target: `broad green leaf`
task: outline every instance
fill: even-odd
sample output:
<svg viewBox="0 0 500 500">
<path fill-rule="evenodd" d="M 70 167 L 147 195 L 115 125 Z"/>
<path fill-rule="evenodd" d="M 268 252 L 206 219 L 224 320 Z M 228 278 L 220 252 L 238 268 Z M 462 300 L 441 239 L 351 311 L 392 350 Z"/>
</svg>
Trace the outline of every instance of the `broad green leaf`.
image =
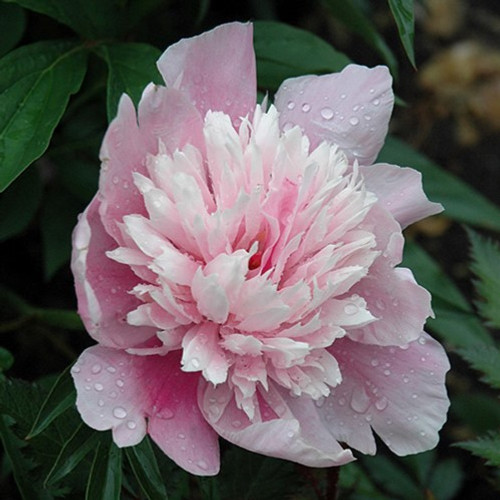
<svg viewBox="0 0 500 500">
<path fill-rule="evenodd" d="M 61 373 L 52 387 L 40 408 L 39 412 L 26 439 L 31 439 L 40 433 L 58 417 L 69 408 L 75 405 L 75 401 L 76 397 L 74 385 L 70 375 L 69 367 Z"/>
<path fill-rule="evenodd" d="M 333 16 L 339 20 L 348 28 L 365 40 L 369 46 L 374 48 L 382 57 L 390 69 L 392 74 L 397 78 L 397 62 L 394 55 L 369 18 L 353 0 L 323 0 L 325 4 L 330 10 Z"/>
<path fill-rule="evenodd" d="M 142 491 L 148 500 L 167 500 L 167 494 L 164 483 L 164 479 L 161 477 L 155 454 L 147 436 L 141 443 L 133 447 L 125 448 L 125 452 L 133 472 L 140 486 Z"/>
<path fill-rule="evenodd" d="M 413 42 L 414 44 L 414 0 L 388 0 L 389 5 L 392 13 L 397 25 L 400 38 L 401 41 L 408 58 L 413 66 L 416 67 L 415 60 Z"/>
<path fill-rule="evenodd" d="M 452 458 L 443 460 L 436 463 L 430 480 L 428 484 L 428 489 L 436 500 L 451 500 L 456 498 L 456 495 L 459 491 L 464 480 L 464 472 L 461 468 L 458 460 Z"/>
<path fill-rule="evenodd" d="M 459 349 L 458 352 L 473 368 L 479 371 L 484 375 L 480 378 L 487 384 L 497 389 L 500 389 L 500 350 L 493 346 L 481 344 L 465 348 Z"/>
<path fill-rule="evenodd" d="M 121 496 L 122 476 L 122 450 L 115 445 L 112 441 L 103 439 L 97 447 L 88 481 L 85 500 L 120 500 Z"/>
<path fill-rule="evenodd" d="M 351 491 L 355 492 L 354 495 L 348 495 L 349 500 L 390 500 L 385 493 L 383 493 L 374 485 L 372 480 L 358 463 L 349 463 L 340 467 L 339 481 L 338 483 L 341 491 Z"/>
<path fill-rule="evenodd" d="M 23 34 L 25 29 L 26 21 L 24 11 L 19 6 L 13 5 L 9 5 L 5 3 L 0 3 L 0 56 L 2 56 L 17 45 Z"/>
<path fill-rule="evenodd" d="M 276 91 L 285 79 L 306 74 L 320 74 L 341 71 L 350 61 L 348 57 L 337 51 L 325 41 L 309 32 L 280 23 L 268 21 L 255 21 L 254 26 L 254 45 L 257 61 L 258 88 Z"/>
<path fill-rule="evenodd" d="M 104 45 L 99 48 L 98 52 L 108 64 L 109 72 L 107 94 L 107 101 L 108 119 L 110 120 L 115 117 L 120 96 L 124 93 L 127 93 L 137 106 L 144 89 L 149 82 L 162 83 L 162 79 L 156 67 L 156 62 L 162 53 L 157 48 L 147 44 L 131 43 L 117 43 Z"/>
<path fill-rule="evenodd" d="M 406 456 L 401 458 L 400 460 L 408 470 L 412 472 L 412 474 L 417 480 L 420 486 L 426 486 L 432 470 L 435 465 L 436 459 L 436 455 L 435 450 L 425 452 Z"/>
<path fill-rule="evenodd" d="M 424 250 L 417 244 L 408 240 L 405 245 L 404 252 L 403 266 L 408 267 L 413 271 L 418 282 L 432 293 L 433 297 L 438 297 L 458 309 L 467 312 L 471 312 L 472 308 L 460 291 L 435 260 Z"/>
<path fill-rule="evenodd" d="M 486 459 L 486 464 L 498 467 L 500 467 L 500 432 L 498 432 L 493 433 L 493 432 L 476 440 L 457 443 L 456 445 L 469 451 L 475 455 Z"/>
<path fill-rule="evenodd" d="M 237 448 L 233 448 L 226 453 L 219 477 L 220 492 L 223 499 L 254 500 L 273 500 L 286 497 L 287 493 L 291 493 L 297 489 L 297 476 L 291 463 L 281 460 L 265 457 Z"/>
<path fill-rule="evenodd" d="M 33 308 L 32 313 L 33 317 L 38 321 L 46 325 L 69 330 L 84 331 L 86 330 L 79 316 L 75 311 L 59 309 L 51 309 Z"/>
<path fill-rule="evenodd" d="M 493 230 L 500 231 L 500 208 L 458 178 L 444 170 L 425 156 L 417 152 L 402 141 L 393 137 L 388 137 L 385 145 L 379 155 L 378 161 L 396 164 L 402 166 L 411 166 L 422 173 L 425 192 L 431 200 L 442 203 L 445 209 L 445 215 L 458 221 Z"/>
<path fill-rule="evenodd" d="M 18 235 L 26 229 L 35 215 L 40 203 L 42 196 L 42 187 L 39 174 L 36 169 L 30 169 L 20 176 L 10 188 L 0 195 L 0 242 Z"/>
<path fill-rule="evenodd" d="M 86 51 L 82 45 L 63 41 L 45 41 L 22 47 L 11 52 L 0 60 L 0 130 L 0 190 L 4 190 L 23 170 L 43 153 L 48 145 L 54 129 L 58 123 L 67 105 L 70 96 L 79 89 L 86 70 Z"/>
<path fill-rule="evenodd" d="M 14 362 L 14 358 L 10 351 L 2 347 L 0 347 L 0 373 L 7 370 L 12 367 L 12 366 Z"/>
<path fill-rule="evenodd" d="M 45 480 L 44 484 L 50 486 L 66 476 L 80 464 L 83 459 L 87 456 L 90 451 L 94 449 L 99 441 L 100 434 L 91 429 L 82 422 L 76 429 L 74 433 L 64 445 Z"/>
<path fill-rule="evenodd" d="M 494 327 L 500 328 L 500 246 L 497 242 L 482 237 L 473 231 L 469 230 L 468 233 L 471 244 L 471 252 L 472 262 L 471 269 L 476 275 L 478 279 L 475 282 L 476 289 L 481 299 L 476 303 L 482 316 Z"/>
<path fill-rule="evenodd" d="M 452 399 L 451 409 L 451 413 L 474 432 L 479 434 L 498 427 L 498 422 L 500 422 L 500 402 L 497 398 L 493 398 L 489 395 L 475 391 L 474 393 L 469 392 L 465 394 L 454 395 Z"/>
<path fill-rule="evenodd" d="M 61 189 L 56 183 L 53 189 L 48 192 L 41 213 L 41 217 L 40 226 L 41 230 L 44 256 L 44 274 L 46 280 L 50 280 L 60 268 L 69 261 L 71 254 L 71 238 L 72 232 L 76 224 L 78 214 L 82 212 L 85 207 L 81 202 L 69 193 Z"/>
<path fill-rule="evenodd" d="M 27 444 L 17 438 L 10 428 L 9 423 L 10 419 L 4 415 L 0 415 L 0 438 L 5 452 L 9 458 L 12 465 L 13 475 L 23 500 L 48 500 L 53 498 L 47 490 L 41 489 L 34 484 L 32 474 L 35 465 L 23 455 L 22 449 Z"/>
<path fill-rule="evenodd" d="M 422 497 L 422 492 L 418 486 L 406 471 L 401 468 L 396 462 L 382 455 L 378 455 L 373 457 L 363 457 L 362 463 L 366 470 L 368 470 L 373 481 L 383 490 L 401 500 L 412 500 Z"/>
</svg>

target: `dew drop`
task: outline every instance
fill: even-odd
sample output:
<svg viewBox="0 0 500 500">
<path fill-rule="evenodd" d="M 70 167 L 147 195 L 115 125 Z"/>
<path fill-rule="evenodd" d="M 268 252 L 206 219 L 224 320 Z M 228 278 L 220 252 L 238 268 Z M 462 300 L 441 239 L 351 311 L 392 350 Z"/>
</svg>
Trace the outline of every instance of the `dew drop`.
<svg viewBox="0 0 500 500">
<path fill-rule="evenodd" d="M 367 410 L 371 403 L 370 398 L 366 392 L 363 388 L 356 387 L 353 391 L 351 398 L 350 405 L 353 410 L 358 413 L 363 413 Z"/>
<path fill-rule="evenodd" d="M 294 125 L 292 124 L 294 123 L 288 122 L 283 125 L 283 131 L 286 132 L 292 129 Z"/>
<path fill-rule="evenodd" d="M 308 103 L 304 103 L 302 106 L 302 111 L 306 113 L 310 111 L 311 107 Z"/>
<path fill-rule="evenodd" d="M 343 406 L 347 403 L 346 402 L 345 398 L 341 398 L 338 400 L 338 404 L 341 406 Z"/>
<path fill-rule="evenodd" d="M 371 422 L 373 417 L 369 414 L 365 416 L 365 420 L 368 422 Z"/>
<path fill-rule="evenodd" d="M 93 374 L 97 374 L 101 372 L 102 368 L 100 364 L 94 364 L 91 369 L 91 371 Z"/>
<path fill-rule="evenodd" d="M 374 90 L 376 89 L 372 88 L 368 91 L 372 94 L 376 91 Z"/>
<path fill-rule="evenodd" d="M 342 99 L 344 99 L 348 96 L 345 94 L 341 94 L 340 97 Z"/>
<path fill-rule="evenodd" d="M 326 400 L 326 398 L 324 397 L 320 397 L 320 398 L 314 401 L 316 407 L 321 408 L 324 404 Z M 278 412 L 277 412 L 278 414 L 280 413 Z"/>
<path fill-rule="evenodd" d="M 370 121 L 371 119 L 371 115 L 367 114 L 366 115 L 365 113 L 364 118 L 366 121 Z"/>
<path fill-rule="evenodd" d="M 119 178 L 116 176 L 115 175 L 112 179 L 112 183 L 116 185 L 117 184 L 119 183 Z"/>
<path fill-rule="evenodd" d="M 387 376 L 391 375 L 391 371 L 389 369 L 385 369 L 387 370 L 383 370 L 385 371 L 383 372 L 385 376 Z"/>
<path fill-rule="evenodd" d="M 81 371 L 81 369 L 76 365 L 74 365 L 71 370 L 74 373 L 80 373 Z"/>
<path fill-rule="evenodd" d="M 137 426 L 136 422 L 131 420 L 130 419 L 127 423 L 127 425 L 128 429 L 132 430 L 136 428 Z"/>
<path fill-rule="evenodd" d="M 345 314 L 351 316 L 357 313 L 359 309 L 357 305 L 353 303 L 348 303 L 350 304 L 345 305 L 344 310 Z"/>
<path fill-rule="evenodd" d="M 112 366 L 109 366 L 105 369 L 110 373 L 114 373 L 116 372 L 116 368 Z"/>
<path fill-rule="evenodd" d="M 403 382 L 405 383 L 409 383 L 409 381 L 410 379 L 406 376 L 403 377 Z"/>
<path fill-rule="evenodd" d="M 163 408 L 158 412 L 154 415 L 161 419 L 166 420 L 170 419 L 174 417 L 174 412 L 168 408 Z"/>
<path fill-rule="evenodd" d="M 355 126 L 359 123 L 359 119 L 358 118 L 353 116 L 349 119 L 349 123 L 353 126 Z"/>
<path fill-rule="evenodd" d="M 374 105 L 377 106 L 380 104 L 380 100 L 378 99 L 374 99 L 373 102 Z"/>
<path fill-rule="evenodd" d="M 420 431 L 420 435 L 423 437 L 427 435 L 426 434 L 425 431 Z"/>
<path fill-rule="evenodd" d="M 382 397 L 375 402 L 375 407 L 380 411 L 384 410 L 388 405 L 388 400 L 384 397 Z"/>
<path fill-rule="evenodd" d="M 375 302 L 376 307 L 381 310 L 384 310 L 385 308 L 385 304 L 383 300 L 381 299 L 377 299 Z"/>
<path fill-rule="evenodd" d="M 208 467 L 207 463 L 203 460 L 199 460 L 197 463 L 198 466 L 203 470 L 207 470 L 208 468 Z"/>
<path fill-rule="evenodd" d="M 98 401 L 98 405 L 99 407 L 103 407 L 105 404 L 104 400 L 100 399 Z"/>
<path fill-rule="evenodd" d="M 117 379 L 115 383 L 116 385 L 116 386 L 120 387 L 120 388 L 124 386 L 124 381 L 121 379 Z"/>
<path fill-rule="evenodd" d="M 411 395 L 412 399 L 417 399 L 418 397 L 419 396 L 415 393 Z"/>
<path fill-rule="evenodd" d="M 109 394 L 112 399 L 114 399 L 118 396 L 117 395 L 116 391 L 113 391 Z"/>
<path fill-rule="evenodd" d="M 232 422 L 232 426 L 235 428 L 240 428 L 242 424 L 243 423 L 239 420 L 235 420 Z"/>
<path fill-rule="evenodd" d="M 186 434 L 180 433 L 177 435 L 178 439 L 185 439 L 186 436 L 184 435 Z"/>
<path fill-rule="evenodd" d="M 332 109 L 328 107 L 324 107 L 320 112 L 321 116 L 326 120 L 330 120 L 333 118 L 334 114 Z"/>
<path fill-rule="evenodd" d="M 122 186 L 124 189 L 128 189 L 129 187 L 129 183 L 126 181 L 124 181 L 122 185 Z"/>
<path fill-rule="evenodd" d="M 191 360 L 191 365 L 196 369 L 198 369 L 200 366 L 200 362 L 198 358 L 194 357 Z"/>
<path fill-rule="evenodd" d="M 293 110 L 295 107 L 295 103 L 293 101 L 289 101 L 287 105 L 287 107 L 289 110 Z"/>
<path fill-rule="evenodd" d="M 295 434 L 294 431 L 289 431 L 288 430 L 287 435 L 289 438 L 293 438 Z"/>
<path fill-rule="evenodd" d="M 375 367 L 379 365 L 380 363 L 378 359 L 377 358 L 373 358 L 371 361 L 371 366 Z"/>
<path fill-rule="evenodd" d="M 426 343 L 426 339 L 422 336 L 420 336 L 418 340 L 418 343 L 421 345 L 425 345 Z"/>
<path fill-rule="evenodd" d="M 104 386 L 100 383 L 95 383 L 94 385 L 94 389 L 99 392 L 101 392 L 104 388 Z"/>
<path fill-rule="evenodd" d="M 91 386 L 87 384 L 86 386 L 85 384 L 85 390 L 90 391 L 91 390 Z"/>
<path fill-rule="evenodd" d="M 426 362 L 427 358 L 423 356 L 419 359 L 423 362 Z"/>
<path fill-rule="evenodd" d="M 127 415 L 127 414 L 126 410 L 122 407 L 115 407 L 113 410 L 113 414 L 116 418 L 120 419 L 124 419 Z"/>
</svg>

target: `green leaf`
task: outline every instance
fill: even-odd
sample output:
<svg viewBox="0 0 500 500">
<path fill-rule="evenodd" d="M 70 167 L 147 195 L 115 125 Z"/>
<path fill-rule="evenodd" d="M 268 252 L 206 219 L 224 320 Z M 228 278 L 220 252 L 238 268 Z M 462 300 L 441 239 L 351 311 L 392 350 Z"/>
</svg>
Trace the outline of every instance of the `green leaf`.
<svg viewBox="0 0 500 500">
<path fill-rule="evenodd" d="M 392 74 L 397 78 L 397 62 L 392 52 L 373 24 L 356 3 L 351 0 L 324 0 L 325 5 L 329 8 L 330 12 L 348 28 L 365 40 L 368 45 L 376 50 L 382 57 L 390 69 Z"/>
<path fill-rule="evenodd" d="M 76 429 L 74 433 L 65 443 L 44 482 L 44 484 L 49 486 L 54 484 L 66 476 L 80 464 L 82 460 L 86 457 L 91 450 L 95 449 L 96 444 L 99 442 L 100 434 L 81 423 Z"/>
<path fill-rule="evenodd" d="M 500 420 L 500 402 L 497 398 L 493 398 L 489 395 L 476 391 L 463 394 L 454 395 L 452 399 L 451 410 L 454 416 L 459 419 L 464 424 L 477 434 L 482 433 L 497 427 Z"/>
<path fill-rule="evenodd" d="M 477 345 L 465 348 L 459 349 L 458 352 L 473 368 L 483 373 L 482 380 L 489 385 L 497 389 L 500 389 L 500 351 L 495 346 L 482 344 L 484 345 Z"/>
<path fill-rule="evenodd" d="M 75 311 L 59 309 L 48 309 L 34 308 L 31 313 L 36 320 L 46 325 L 69 330 L 81 331 L 85 331 L 85 328 L 79 316 Z"/>
<path fill-rule="evenodd" d="M 108 439 L 103 439 L 97 447 L 88 481 L 85 500 L 120 500 L 121 495 L 122 477 L 122 451 L 113 442 Z"/>
<path fill-rule="evenodd" d="M 410 241 L 406 243 L 405 247 L 403 265 L 411 269 L 415 275 L 417 282 L 430 291 L 433 297 L 432 304 L 436 319 L 429 319 L 427 325 L 447 341 L 450 346 L 463 347 L 472 346 L 478 343 L 493 344 L 492 337 L 475 314 L 470 305 L 450 278 L 448 278 L 437 262 L 418 245 Z"/>
<path fill-rule="evenodd" d="M 392 13 L 397 25 L 400 38 L 405 51 L 413 67 L 416 67 L 414 53 L 414 0 L 388 0 L 389 5 Z"/>
<path fill-rule="evenodd" d="M 422 491 L 405 470 L 404 470 L 392 460 L 382 455 L 378 455 L 373 457 L 363 457 L 362 462 L 363 466 L 369 471 L 370 476 L 381 489 L 401 500 L 412 500 L 422 497 Z"/>
<path fill-rule="evenodd" d="M 500 467 L 500 432 L 491 433 L 476 440 L 457 443 L 456 446 L 463 448 L 471 452 L 475 455 L 486 459 L 486 464 L 498 467 Z"/>
<path fill-rule="evenodd" d="M 2 56 L 17 45 L 23 34 L 25 29 L 26 22 L 24 10 L 15 5 L 9 5 L 4 3 L 0 3 L 0 56 Z"/>
<path fill-rule="evenodd" d="M 42 187 L 39 174 L 36 169 L 31 169 L 18 178 L 16 182 L 6 191 L 0 195 L 0 242 L 16 236 L 23 232 L 28 226 L 33 219 L 39 206 L 42 196 Z"/>
<path fill-rule="evenodd" d="M 83 211 L 84 207 L 82 203 L 69 193 L 63 190 L 56 184 L 53 189 L 48 192 L 41 213 L 40 230 L 41 228 L 44 257 L 44 274 L 47 281 L 65 264 L 69 261 L 71 254 L 71 238 L 72 232 L 76 224 L 78 214 Z"/>
<path fill-rule="evenodd" d="M 0 347 L 0 373 L 4 371 L 6 371 L 11 368 L 14 363 L 14 358 L 10 351 L 2 347 Z"/>
<path fill-rule="evenodd" d="M 454 499 L 461 488 L 464 478 L 464 472 L 461 468 L 457 459 L 444 459 L 436 463 L 430 480 L 427 488 L 432 492 L 433 496 L 436 500 L 450 500 Z"/>
<path fill-rule="evenodd" d="M 387 137 L 385 145 L 379 155 L 378 161 L 413 167 L 422 173 L 425 192 L 431 200 L 442 203 L 446 210 L 445 215 L 458 221 L 493 230 L 500 231 L 500 208 L 491 202 L 460 179 L 445 171 L 425 156 L 417 152 L 402 141 L 393 137 Z"/>
<path fill-rule="evenodd" d="M 500 328 L 500 245 L 495 241 L 482 237 L 470 229 L 468 233 L 471 244 L 471 256 L 473 261 L 470 269 L 475 273 L 478 278 L 475 282 L 476 289 L 482 299 L 477 302 L 478 309 L 483 317 L 494 327 Z"/>
<path fill-rule="evenodd" d="M 53 132 L 67 106 L 70 95 L 79 90 L 86 68 L 86 52 L 83 46 L 71 42 L 47 41 L 24 46 L 11 52 L 0 60 L 0 130 L 0 191 L 5 189 L 22 171 L 46 150 Z"/>
<path fill-rule="evenodd" d="M 358 463 L 349 463 L 340 467 L 339 484 L 342 492 L 353 492 L 355 495 L 345 495 L 350 500 L 389 500 L 386 494 L 381 492 L 373 483 L 371 479 Z"/>
<path fill-rule="evenodd" d="M 116 114 L 118 104 L 120 97 L 123 93 L 127 93 L 137 106 L 144 89 L 149 82 L 162 83 L 163 81 L 156 67 L 156 62 L 161 54 L 160 50 L 150 45 L 135 43 L 117 43 L 104 45 L 99 48 L 98 52 L 108 64 L 109 70 L 107 94 L 107 101 L 108 119 L 111 120 Z"/>
<path fill-rule="evenodd" d="M 75 405 L 76 396 L 73 382 L 69 372 L 70 366 L 60 374 L 40 408 L 39 412 L 26 439 L 31 439 L 42 432 L 46 428 L 58 417 L 69 408 Z"/>
<path fill-rule="evenodd" d="M 337 51 L 325 41 L 309 32 L 280 23 L 268 21 L 255 21 L 254 26 L 254 45 L 257 61 L 258 88 L 276 91 L 284 79 L 307 74 L 321 74 L 341 71 L 350 61 L 348 57 Z"/>
<path fill-rule="evenodd" d="M 297 489 L 297 476 L 291 463 L 276 459 L 265 457 L 233 447 L 225 456 L 219 479 L 221 494 L 222 498 L 227 499 L 252 500 L 274 500 L 278 498 L 285 498 L 287 494 Z"/>
<path fill-rule="evenodd" d="M 2 442 L 3 448 L 11 463 L 15 480 L 23 500 L 47 500 L 53 498 L 47 490 L 38 488 L 33 482 L 31 475 L 34 464 L 25 457 L 21 450 L 27 445 L 23 441 L 19 440 L 11 430 L 9 424 L 9 420 L 5 415 L 0 415 L 0 438 Z"/>
<path fill-rule="evenodd" d="M 133 472 L 140 486 L 142 491 L 148 500 L 167 500 L 167 494 L 163 480 L 161 476 L 156 458 L 152 446 L 147 436 L 142 442 L 135 446 L 130 448 L 125 448 L 125 452 Z"/>
</svg>

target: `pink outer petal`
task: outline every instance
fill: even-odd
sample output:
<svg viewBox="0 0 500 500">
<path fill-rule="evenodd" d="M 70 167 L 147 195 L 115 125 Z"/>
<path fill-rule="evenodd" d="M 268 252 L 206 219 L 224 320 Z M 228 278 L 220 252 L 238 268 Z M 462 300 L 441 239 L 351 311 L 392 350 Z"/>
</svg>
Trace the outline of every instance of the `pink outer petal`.
<svg viewBox="0 0 500 500">
<path fill-rule="evenodd" d="M 218 436 L 209 426 L 199 411 L 196 399 L 198 376 L 191 374 L 185 374 L 180 371 L 180 357 L 176 352 L 165 356 L 134 356 L 123 351 L 97 346 L 85 350 L 73 368 L 72 373 L 77 390 L 77 407 L 87 425 L 99 430 L 112 429 L 114 442 L 119 446 L 130 446 L 139 443 L 147 432 L 163 451 L 181 467 L 191 473 L 199 475 L 213 475 L 218 473 L 219 467 Z"/>
<path fill-rule="evenodd" d="M 428 200 L 422 188 L 422 179 L 420 173 L 410 168 L 404 168 L 388 164 L 375 164 L 368 167 L 362 167 L 361 171 L 364 177 L 367 189 L 376 194 L 381 204 L 390 212 L 403 228 L 421 219 L 440 212 L 444 209 L 441 204 L 432 202 Z"/>
<path fill-rule="evenodd" d="M 312 467 L 324 467 L 341 465 L 354 460 L 350 450 L 344 450 L 332 437 L 321 423 L 310 399 L 303 404 L 299 400 L 294 404 L 293 413 L 286 409 L 287 402 L 276 391 L 273 395 L 274 405 L 270 405 L 273 415 L 278 412 L 282 414 L 282 418 L 264 419 L 266 405 L 261 397 L 260 412 L 263 416 L 263 421 L 251 422 L 243 411 L 237 408 L 233 395 L 227 386 L 219 386 L 215 389 L 206 383 L 205 388 L 200 384 L 199 400 L 200 406 L 204 412 L 207 419 L 217 433 L 229 441 L 246 449 L 262 454 L 293 461 Z M 221 401 L 222 405 L 216 406 Z"/>
<path fill-rule="evenodd" d="M 449 363 L 443 348 L 424 332 L 421 337 L 406 349 L 370 346 L 356 343 L 344 338 L 336 341 L 330 351 L 338 359 L 343 377 L 342 383 L 334 389 L 318 411 L 323 421 L 335 438 L 365 453 L 375 454 L 375 445 L 370 427 L 372 427 L 392 451 L 399 455 L 404 455 L 421 452 L 432 448 L 438 443 L 438 433 L 445 421 L 449 403 L 445 386 L 445 375 L 449 368 Z"/>
<path fill-rule="evenodd" d="M 349 291 L 354 292 L 365 298 L 369 310 L 378 320 L 358 329 L 348 331 L 348 337 L 359 342 L 384 346 L 403 346 L 417 339 L 421 332 L 428 317 L 432 315 L 431 302 L 431 297 L 428 291 L 417 284 L 410 270 L 402 268 L 392 269 L 382 262 L 373 265 L 368 276 L 364 278 Z"/>
<path fill-rule="evenodd" d="M 149 327 L 130 326 L 126 322 L 126 314 L 138 307 L 141 303 L 136 297 L 128 293 L 138 282 L 138 278 L 128 266 L 117 263 L 106 256 L 106 251 L 114 249 L 117 243 L 106 233 L 99 216 L 99 195 L 97 195 L 81 216 L 73 234 L 72 270 L 75 278 L 75 287 L 78 300 L 78 310 L 87 330 L 95 340 L 106 346 L 123 348 L 135 346 L 154 336 L 156 330 Z"/>
<path fill-rule="evenodd" d="M 129 97 L 124 94 L 120 100 L 117 116 L 108 127 L 100 153 L 102 164 L 99 188 L 103 199 L 100 211 L 106 231 L 120 243 L 122 238 L 117 223 L 120 223 L 125 215 L 134 214 L 146 215 L 144 200 L 134 183 L 133 172 L 146 175 L 147 156 L 158 154 L 161 141 L 167 153 L 171 153 L 189 143 L 204 151 L 204 141 L 202 131 L 203 125 L 201 117 L 186 95 L 176 90 L 167 89 L 150 84 L 146 88 L 139 103 L 138 122 L 135 109 Z"/>
<path fill-rule="evenodd" d="M 357 159 L 361 165 L 370 165 L 374 161 L 384 142 L 393 105 L 392 79 L 387 67 L 379 66 L 371 69 L 356 65 L 348 65 L 342 72 L 324 76 L 307 76 L 289 79 L 282 84 L 275 97 L 275 104 L 280 114 L 280 127 L 285 128 L 295 125 L 300 126 L 309 138 L 313 149 L 324 140 L 337 144 L 344 151 L 351 162 Z"/>
<path fill-rule="evenodd" d="M 187 92 L 203 117 L 208 110 L 222 111 L 229 115 L 234 121 L 249 114 L 256 105 L 256 70 L 253 46 L 253 28 L 251 24 L 229 23 L 220 26 L 204 34 L 191 38 L 182 40 L 168 48 L 158 61 L 158 67 L 168 87 Z"/>
</svg>

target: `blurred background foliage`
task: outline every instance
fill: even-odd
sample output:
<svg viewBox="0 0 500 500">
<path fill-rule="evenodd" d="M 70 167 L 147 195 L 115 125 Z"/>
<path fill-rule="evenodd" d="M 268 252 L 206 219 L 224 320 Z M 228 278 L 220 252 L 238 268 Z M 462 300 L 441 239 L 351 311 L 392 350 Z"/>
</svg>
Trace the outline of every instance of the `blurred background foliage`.
<svg viewBox="0 0 500 500">
<path fill-rule="evenodd" d="M 336 481 L 340 500 L 398 499 L 409 500 L 495 499 L 500 492 L 500 357 L 498 333 L 500 328 L 500 140 L 500 5 L 486 0 L 287 0 L 72 0 L 9 0 L 0 2 L 0 361 L 0 492 L 4 500 L 53 498 L 214 500 L 333 499 Z M 175 466 L 147 439 L 136 447 L 120 450 L 112 444 L 109 433 L 96 433 L 83 425 L 74 407 L 75 393 L 66 368 L 90 342 L 76 313 L 69 263 L 72 227 L 97 189 L 99 145 L 122 92 L 127 92 L 136 103 L 148 81 L 161 82 L 154 62 L 169 44 L 231 20 L 254 21 L 259 93 L 271 97 L 285 77 L 338 71 L 351 61 L 366 65 L 387 64 L 392 72 L 398 99 L 388 140 L 378 160 L 414 167 L 422 172 L 427 195 L 445 206 L 446 213 L 418 223 L 406 232 L 405 264 L 413 269 L 419 282 L 432 291 L 435 316 L 427 326 L 447 347 L 453 366 L 447 380 L 452 404 L 438 449 L 415 456 L 398 459 L 379 446 L 379 453 L 338 469 L 311 469 L 253 454 L 224 444 L 222 471 L 216 478 L 196 479 Z"/>
</svg>

